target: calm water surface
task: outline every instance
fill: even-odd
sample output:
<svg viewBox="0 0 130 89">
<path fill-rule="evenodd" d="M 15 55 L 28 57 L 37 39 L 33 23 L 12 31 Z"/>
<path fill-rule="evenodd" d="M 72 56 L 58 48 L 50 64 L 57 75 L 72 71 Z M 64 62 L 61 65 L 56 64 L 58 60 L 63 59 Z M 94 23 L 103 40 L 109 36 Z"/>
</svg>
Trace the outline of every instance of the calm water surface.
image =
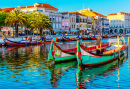
<svg viewBox="0 0 130 89">
<path fill-rule="evenodd" d="M 121 57 L 121 61 L 115 61 L 106 65 L 95 68 L 87 68 L 79 69 L 77 66 L 77 62 L 75 61 L 59 64 L 49 67 L 49 63 L 47 63 L 47 59 L 49 50 L 50 44 L 46 44 L 44 45 L 35 46 L 19 47 L 4 47 L 0 48 L 0 89 L 41 89 L 58 88 L 58 89 L 62 88 L 66 89 L 72 88 L 70 89 L 81 88 L 104 88 L 120 88 L 120 89 L 124 88 L 128 88 L 130 87 L 129 82 L 130 84 L 130 63 L 129 56 L 127 60 L 125 57 Z M 63 44 L 65 45 L 60 44 L 60 45 L 63 49 L 76 47 L 76 44 Z M 126 43 L 128 38 L 126 36 Z"/>
</svg>

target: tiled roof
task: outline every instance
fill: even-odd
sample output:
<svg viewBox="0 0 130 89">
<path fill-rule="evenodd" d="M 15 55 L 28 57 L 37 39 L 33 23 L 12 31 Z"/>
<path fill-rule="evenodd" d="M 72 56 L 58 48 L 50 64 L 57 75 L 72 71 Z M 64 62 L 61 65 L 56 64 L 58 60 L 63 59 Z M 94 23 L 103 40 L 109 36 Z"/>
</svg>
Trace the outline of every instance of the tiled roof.
<svg viewBox="0 0 130 89">
<path fill-rule="evenodd" d="M 35 4 L 31 6 L 25 6 L 21 7 L 21 9 L 28 8 L 38 7 L 43 8 L 53 9 L 58 10 L 58 9 L 54 7 L 49 4 L 37 3 L 35 6 Z M 0 10 L 2 11 L 9 12 L 15 9 L 17 7 L 13 7 L 11 8 L 4 8 Z"/>
<path fill-rule="evenodd" d="M 74 14 L 82 16 L 86 16 L 81 14 L 82 13 L 76 12 L 64 12 L 60 14 L 64 15 L 70 13 L 70 14 Z"/>
<path fill-rule="evenodd" d="M 118 12 L 122 15 L 130 15 L 130 13 Z M 119 13 L 112 13 L 107 16 L 113 15 L 117 15 Z"/>
<path fill-rule="evenodd" d="M 0 10 L 2 11 L 9 12 L 15 9 L 15 7 L 11 7 L 13 8 L 6 8 Z"/>
<path fill-rule="evenodd" d="M 98 13 L 99 12 L 92 11 L 94 14 L 99 15 L 102 17 L 107 17 L 103 15 Z"/>
<path fill-rule="evenodd" d="M 50 4 L 38 3 L 36 6 L 36 7 L 45 8 L 58 10 L 58 9 L 50 5 Z M 33 5 L 31 6 L 27 6 L 21 7 L 22 9 L 27 8 L 33 8 L 35 6 Z"/>
</svg>

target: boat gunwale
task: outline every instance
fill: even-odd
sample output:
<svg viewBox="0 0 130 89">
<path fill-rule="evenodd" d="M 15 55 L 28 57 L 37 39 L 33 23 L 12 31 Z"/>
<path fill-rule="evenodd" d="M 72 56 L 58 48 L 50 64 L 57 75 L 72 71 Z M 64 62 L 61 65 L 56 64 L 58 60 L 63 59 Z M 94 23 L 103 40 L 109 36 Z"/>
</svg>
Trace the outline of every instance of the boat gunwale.
<svg viewBox="0 0 130 89">
<path fill-rule="evenodd" d="M 59 47 L 59 46 L 55 44 L 54 46 L 56 46 L 61 52 L 72 55 L 75 55 L 75 53 L 72 53 L 61 49 L 61 47 Z"/>
<path fill-rule="evenodd" d="M 80 44 L 80 47 L 86 52 L 93 55 L 98 56 L 110 56 L 114 55 L 114 53 L 108 54 L 95 54 L 89 51 Z M 116 53 L 118 53 L 117 51 Z"/>
</svg>

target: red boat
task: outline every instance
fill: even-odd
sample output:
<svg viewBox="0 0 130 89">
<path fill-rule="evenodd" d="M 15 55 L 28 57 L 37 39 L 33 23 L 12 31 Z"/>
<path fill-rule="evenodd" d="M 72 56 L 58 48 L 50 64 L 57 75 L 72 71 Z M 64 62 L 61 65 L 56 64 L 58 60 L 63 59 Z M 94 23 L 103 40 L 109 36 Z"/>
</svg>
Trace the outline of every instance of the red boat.
<svg viewBox="0 0 130 89">
<path fill-rule="evenodd" d="M 97 40 L 97 38 L 93 37 L 82 37 L 83 40 Z"/>
<path fill-rule="evenodd" d="M 21 46 L 32 45 L 36 45 L 43 44 L 43 42 L 39 41 L 33 41 L 29 42 L 27 41 L 23 41 L 17 42 L 6 39 L 4 42 L 8 45 L 11 46 Z"/>
<path fill-rule="evenodd" d="M 104 36 L 101 38 L 110 38 L 108 36 Z"/>
<path fill-rule="evenodd" d="M 78 39 L 76 38 L 63 38 L 65 37 L 61 38 L 64 40 L 62 41 L 76 41 Z"/>
</svg>

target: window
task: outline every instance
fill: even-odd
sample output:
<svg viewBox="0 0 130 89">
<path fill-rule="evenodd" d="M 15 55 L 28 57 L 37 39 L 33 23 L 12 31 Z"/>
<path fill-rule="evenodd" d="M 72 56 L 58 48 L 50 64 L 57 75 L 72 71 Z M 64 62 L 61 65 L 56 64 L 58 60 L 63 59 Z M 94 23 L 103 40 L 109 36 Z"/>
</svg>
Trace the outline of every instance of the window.
<svg viewBox="0 0 130 89">
<path fill-rule="evenodd" d="M 73 19 L 72 17 L 72 21 L 73 23 Z"/>
<path fill-rule="evenodd" d="M 64 23 L 62 23 L 62 26 L 64 26 Z"/>
<path fill-rule="evenodd" d="M 53 23 L 53 29 L 55 29 L 55 23 Z"/>
<path fill-rule="evenodd" d="M 80 22 L 82 22 L 82 19 L 80 17 Z"/>
<path fill-rule="evenodd" d="M 68 23 L 67 21 L 67 26 L 69 26 Z"/>
<path fill-rule="evenodd" d="M 61 17 L 59 17 L 59 22 L 61 22 Z"/>
<path fill-rule="evenodd" d="M 72 28 L 73 30 L 73 26 L 72 24 Z"/>
<path fill-rule="evenodd" d="M 56 29 L 58 29 L 58 23 L 56 23 Z"/>
<path fill-rule="evenodd" d="M 56 22 L 58 22 L 58 17 L 56 17 Z"/>
<path fill-rule="evenodd" d="M 77 27 L 78 29 L 78 24 Z"/>
<path fill-rule="evenodd" d="M 50 17 L 50 22 L 52 20 Z"/>
<path fill-rule="evenodd" d="M 53 21 L 55 21 L 55 18 L 53 18 Z"/>
<path fill-rule="evenodd" d="M 80 27 L 82 27 L 82 24 L 80 24 Z"/>
<path fill-rule="evenodd" d="M 88 25 L 88 28 L 91 28 L 91 25 Z"/>
<path fill-rule="evenodd" d="M 59 24 L 59 30 L 61 28 L 61 24 Z"/>
<path fill-rule="evenodd" d="M 36 10 L 39 12 L 43 12 L 43 10 Z"/>
<path fill-rule="evenodd" d="M 74 24 L 74 28 L 75 30 L 75 26 Z"/>
<path fill-rule="evenodd" d="M 65 21 L 65 27 L 67 25 Z"/>
</svg>

